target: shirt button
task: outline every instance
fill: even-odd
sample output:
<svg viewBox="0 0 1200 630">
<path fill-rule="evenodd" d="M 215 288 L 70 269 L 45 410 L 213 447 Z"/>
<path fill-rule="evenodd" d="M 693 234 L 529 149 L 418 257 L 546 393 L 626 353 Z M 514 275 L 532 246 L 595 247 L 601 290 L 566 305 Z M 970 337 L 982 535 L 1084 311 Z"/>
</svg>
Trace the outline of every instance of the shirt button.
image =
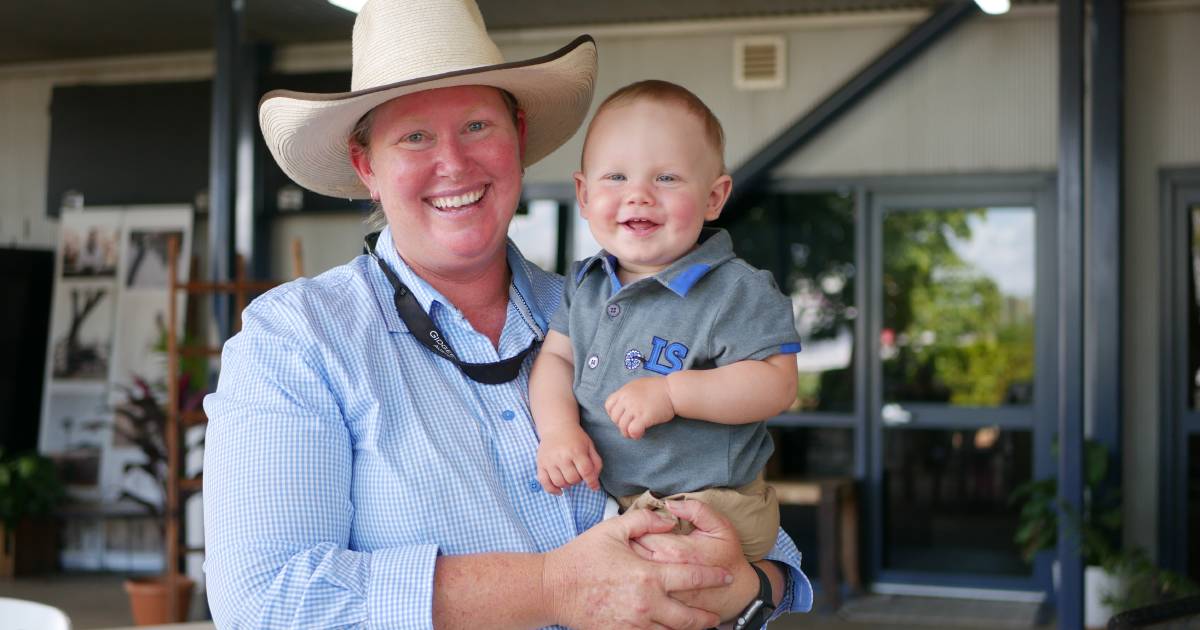
<svg viewBox="0 0 1200 630">
<path fill-rule="evenodd" d="M 510 410 L 504 410 L 500 415 L 503 420 L 510 421 L 515 418 L 515 413 Z"/>
<path fill-rule="evenodd" d="M 619 304 L 614 303 L 607 306 L 607 313 L 609 317 L 614 318 L 618 316 L 621 312 L 621 308 Z"/>
<path fill-rule="evenodd" d="M 588 358 L 587 363 L 588 367 L 593 369 L 597 367 L 599 362 L 599 356 L 593 355 Z"/>
<path fill-rule="evenodd" d="M 541 490 L 541 486 L 535 477 L 534 479 L 529 479 L 528 485 L 529 489 L 535 492 Z"/>
</svg>

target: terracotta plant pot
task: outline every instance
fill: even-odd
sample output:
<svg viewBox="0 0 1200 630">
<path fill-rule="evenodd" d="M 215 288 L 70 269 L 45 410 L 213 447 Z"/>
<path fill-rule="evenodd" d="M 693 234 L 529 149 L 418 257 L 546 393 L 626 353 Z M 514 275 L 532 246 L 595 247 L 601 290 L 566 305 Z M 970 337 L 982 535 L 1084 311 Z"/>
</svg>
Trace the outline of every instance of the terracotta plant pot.
<svg viewBox="0 0 1200 630">
<path fill-rule="evenodd" d="M 195 584 L 191 579 L 179 575 L 174 582 L 176 597 L 174 615 L 169 609 L 170 590 L 166 577 L 129 579 L 124 582 L 124 588 L 129 596 L 134 624 L 139 625 L 152 625 L 183 622 L 187 620 L 188 613 Z"/>
</svg>

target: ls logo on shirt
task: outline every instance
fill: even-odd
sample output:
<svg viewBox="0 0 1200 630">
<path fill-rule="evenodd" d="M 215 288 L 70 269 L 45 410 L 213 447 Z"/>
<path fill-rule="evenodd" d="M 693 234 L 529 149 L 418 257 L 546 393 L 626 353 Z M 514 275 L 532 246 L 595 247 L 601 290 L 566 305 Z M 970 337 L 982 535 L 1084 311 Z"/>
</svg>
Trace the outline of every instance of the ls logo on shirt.
<svg viewBox="0 0 1200 630">
<path fill-rule="evenodd" d="M 644 363 L 643 368 L 659 374 L 666 375 L 683 369 L 683 360 L 689 352 L 689 348 L 681 343 L 677 342 L 671 342 L 653 335 L 652 340 L 653 346 L 650 357 Z"/>
</svg>

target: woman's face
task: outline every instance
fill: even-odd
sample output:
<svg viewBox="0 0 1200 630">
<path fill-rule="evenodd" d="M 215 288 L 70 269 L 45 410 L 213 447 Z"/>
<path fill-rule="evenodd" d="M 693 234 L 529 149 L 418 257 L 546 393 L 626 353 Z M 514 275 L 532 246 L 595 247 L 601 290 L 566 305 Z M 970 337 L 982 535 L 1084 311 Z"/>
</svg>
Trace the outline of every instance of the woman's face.
<svg viewBox="0 0 1200 630">
<path fill-rule="evenodd" d="M 484 86 L 464 86 L 429 90 L 399 97 L 376 107 L 367 151 L 351 146 L 351 159 L 359 176 L 383 208 L 395 244 L 405 261 L 418 270 L 452 278 L 475 274 L 504 260 L 505 235 L 520 198 L 525 129 L 523 114 L 518 112 L 516 125 L 498 89 Z"/>
</svg>

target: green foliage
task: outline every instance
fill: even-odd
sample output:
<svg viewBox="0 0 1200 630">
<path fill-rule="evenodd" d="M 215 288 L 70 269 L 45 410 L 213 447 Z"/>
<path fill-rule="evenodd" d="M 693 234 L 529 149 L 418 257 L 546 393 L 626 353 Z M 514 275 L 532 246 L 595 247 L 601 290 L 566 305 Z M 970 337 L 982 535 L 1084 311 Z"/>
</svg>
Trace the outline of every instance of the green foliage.
<svg viewBox="0 0 1200 630">
<path fill-rule="evenodd" d="M 200 355 L 194 356 L 181 356 L 179 360 L 179 372 L 181 405 L 192 394 L 198 393 L 202 395 L 207 392 L 209 369 L 207 357 Z M 167 332 L 164 324 L 159 322 L 159 336 L 152 349 L 165 355 L 167 351 Z M 201 341 L 189 332 L 184 334 L 183 338 L 178 340 L 180 347 L 184 347 L 201 345 Z"/>
<path fill-rule="evenodd" d="M 1112 542 L 1119 538 L 1121 527 L 1120 499 L 1117 492 L 1103 490 L 1102 484 L 1108 473 L 1109 457 L 1107 450 L 1103 445 L 1088 439 L 1084 445 L 1084 504 L 1082 514 L 1059 502 L 1057 495 L 1057 478 L 1048 478 L 1027 482 L 1015 488 L 1009 499 L 1010 505 L 1020 504 L 1018 527 L 1013 539 L 1022 550 L 1022 555 L 1028 563 L 1038 551 L 1056 548 L 1060 513 L 1064 515 L 1077 533 L 1080 541 L 1080 551 L 1087 565 L 1103 565 L 1116 555 Z M 1056 440 L 1054 450 L 1057 457 L 1058 449 Z"/>
<path fill-rule="evenodd" d="M 1032 383 L 1034 367 L 1034 329 L 1032 312 L 1027 301 L 1006 297 L 992 278 L 981 273 L 955 251 L 954 243 L 972 240 L 971 218 L 987 216 L 984 208 L 958 211 L 920 210 L 891 213 L 884 220 L 884 325 L 896 338 L 896 355 L 883 358 L 889 399 L 940 401 L 966 406 L 993 406 L 1008 403 L 1013 386 Z"/>
<path fill-rule="evenodd" d="M 1166 602 L 1200 593 L 1200 586 L 1183 575 L 1160 568 L 1152 562 L 1147 554 L 1141 548 L 1113 555 L 1105 564 L 1105 569 L 1117 577 L 1120 588 L 1119 592 L 1106 594 L 1103 598 L 1104 603 L 1112 608 L 1115 613 Z"/>
<path fill-rule="evenodd" d="M 10 458 L 0 451 L 0 519 L 6 528 L 11 529 L 24 517 L 45 515 L 51 513 L 64 496 L 65 490 L 59 479 L 53 462 L 43 456 L 31 453 Z"/>
</svg>

